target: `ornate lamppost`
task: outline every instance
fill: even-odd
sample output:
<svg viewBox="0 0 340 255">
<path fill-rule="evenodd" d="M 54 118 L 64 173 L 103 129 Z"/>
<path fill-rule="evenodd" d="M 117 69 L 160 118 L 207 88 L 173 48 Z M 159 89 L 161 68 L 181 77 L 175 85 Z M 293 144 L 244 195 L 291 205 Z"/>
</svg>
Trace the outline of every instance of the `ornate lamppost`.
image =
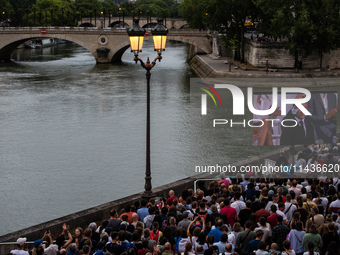
<svg viewBox="0 0 340 255">
<path fill-rule="evenodd" d="M 145 64 L 138 56 L 138 53 L 142 51 L 143 42 L 144 38 L 145 30 L 139 26 L 139 19 L 134 19 L 134 25 L 128 31 L 130 42 L 131 52 L 134 52 L 134 60 L 137 64 L 138 60 L 146 71 L 147 89 L 147 103 L 146 126 L 146 161 L 145 184 L 145 188 L 144 192 L 142 196 L 148 199 L 154 197 L 152 190 L 151 192 L 152 187 L 151 182 L 151 171 L 150 148 L 150 79 L 151 75 L 150 71 L 156 64 L 157 60 L 161 61 L 162 57 L 161 55 L 165 48 L 166 42 L 166 38 L 168 33 L 168 29 L 162 24 L 163 20 L 159 19 L 158 23 L 152 31 L 153 40 L 154 44 L 154 50 L 157 51 L 158 55 L 151 64 L 148 56 L 147 60 Z"/>
</svg>

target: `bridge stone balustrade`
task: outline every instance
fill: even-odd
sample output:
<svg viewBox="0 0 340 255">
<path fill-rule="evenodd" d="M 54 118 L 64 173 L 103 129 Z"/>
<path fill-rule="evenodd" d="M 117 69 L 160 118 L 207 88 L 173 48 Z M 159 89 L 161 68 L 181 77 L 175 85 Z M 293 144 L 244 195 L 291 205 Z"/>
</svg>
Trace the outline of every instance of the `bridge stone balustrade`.
<svg viewBox="0 0 340 255">
<path fill-rule="evenodd" d="M 129 47 L 129 40 L 126 29 L 115 29 L 109 28 L 105 29 L 76 27 L 49 27 L 45 28 L 33 27 L 20 27 L 18 28 L 0 28 L 0 61 L 10 61 L 11 54 L 19 45 L 32 38 L 55 38 L 67 40 L 75 43 L 87 49 L 95 58 L 98 63 L 120 62 L 123 54 Z M 168 40 L 172 40 L 184 42 L 195 46 L 208 54 L 212 53 L 212 43 L 213 39 L 211 35 L 205 31 L 182 29 L 169 29 Z M 151 34 L 144 37 L 145 40 L 152 40 Z"/>
</svg>

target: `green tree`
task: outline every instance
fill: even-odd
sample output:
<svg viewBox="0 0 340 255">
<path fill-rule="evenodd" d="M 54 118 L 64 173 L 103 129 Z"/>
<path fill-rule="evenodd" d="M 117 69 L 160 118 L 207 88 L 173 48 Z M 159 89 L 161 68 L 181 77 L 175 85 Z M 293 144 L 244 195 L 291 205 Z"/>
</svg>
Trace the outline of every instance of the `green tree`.
<svg viewBox="0 0 340 255">
<path fill-rule="evenodd" d="M 76 0 L 75 3 L 77 10 L 84 16 L 92 17 L 96 12 L 96 15 L 99 15 L 101 9 L 101 5 L 99 1 L 97 0 Z"/>
<path fill-rule="evenodd" d="M 135 6 L 136 6 L 135 2 L 125 1 L 123 1 L 120 5 L 120 9 L 121 7 L 124 11 L 126 16 L 127 15 L 132 16 L 133 11 L 135 10 Z"/>
<path fill-rule="evenodd" d="M 67 0 L 37 0 L 36 4 L 33 7 L 29 16 L 29 25 L 32 25 L 38 21 L 45 25 L 52 25 L 57 26 L 72 25 L 72 26 L 76 25 L 77 14 L 75 10 L 73 3 Z"/>
<path fill-rule="evenodd" d="M 275 38 L 288 39 L 287 47 L 295 58 L 294 67 L 297 68 L 299 64 L 299 56 L 308 56 L 315 52 L 320 56 L 320 68 L 322 68 L 322 58 L 323 54 L 340 47 L 339 39 L 340 5 L 340 0 L 309 0 L 305 1 L 299 0 L 292 1 L 276 0 L 255 0 L 259 9 L 261 21 L 260 26 L 261 31 Z"/>
<path fill-rule="evenodd" d="M 101 2 L 101 6 L 102 10 L 106 11 L 108 13 L 110 11 L 114 14 L 116 14 L 118 11 L 118 7 L 116 3 L 115 3 L 111 0 L 103 0 L 105 1 Z"/>
<path fill-rule="evenodd" d="M 138 11 L 142 11 L 142 16 L 144 16 L 151 12 L 153 16 L 159 17 L 168 16 L 178 16 L 177 8 L 178 4 L 173 0 L 137 0 L 135 4 L 135 11 L 138 12 Z"/>
<path fill-rule="evenodd" d="M 179 13 L 188 23 L 191 28 L 202 29 L 206 29 L 208 24 L 208 21 L 206 17 L 208 13 L 209 5 L 208 1 L 202 0 L 184 0 L 179 6 Z"/>
<path fill-rule="evenodd" d="M 320 68 L 322 68 L 323 53 L 328 53 L 332 50 L 334 50 L 340 47 L 340 9 L 340 0 L 318 0 L 313 1 L 314 5 L 312 8 L 311 3 L 307 5 L 313 25 L 312 27 L 313 33 L 313 44 L 315 52 L 319 55 L 320 59 Z"/>
<path fill-rule="evenodd" d="M 244 53 L 245 37 L 244 39 L 245 28 L 244 24 L 248 18 L 252 18 L 256 16 L 256 9 L 252 0 L 213 0 L 209 1 L 199 0 L 185 0 L 180 4 L 179 11 L 183 18 L 188 21 L 190 27 L 202 29 L 203 28 L 208 28 L 230 34 L 236 34 L 237 38 L 237 48 L 235 58 L 244 62 Z"/>
</svg>

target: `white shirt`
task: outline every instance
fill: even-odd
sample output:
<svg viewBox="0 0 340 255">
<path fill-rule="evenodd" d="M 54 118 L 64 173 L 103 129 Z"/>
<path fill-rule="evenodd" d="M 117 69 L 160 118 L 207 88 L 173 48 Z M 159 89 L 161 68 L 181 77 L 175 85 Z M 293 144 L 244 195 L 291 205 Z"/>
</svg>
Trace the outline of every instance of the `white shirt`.
<svg viewBox="0 0 340 255">
<path fill-rule="evenodd" d="M 14 254 L 17 255 L 29 255 L 29 252 L 28 252 L 24 250 L 12 250 L 10 253 L 14 255 Z"/>
<path fill-rule="evenodd" d="M 286 220 L 287 218 L 287 217 L 282 211 L 278 210 L 275 212 L 283 217 L 283 220 Z"/>
<path fill-rule="evenodd" d="M 270 95 L 266 95 L 262 94 L 264 95 L 254 95 L 253 98 L 253 105 L 255 109 L 260 110 L 267 110 L 271 108 L 272 104 L 272 96 Z M 257 115 L 253 114 L 253 119 L 258 119 L 260 120 L 269 118 L 269 115 Z M 259 96 L 259 101 L 257 100 L 258 98 Z"/>
<path fill-rule="evenodd" d="M 46 249 L 44 246 L 43 244 L 44 250 L 44 255 L 56 255 L 58 251 L 58 245 L 53 244 L 49 245 Z"/>
<path fill-rule="evenodd" d="M 255 234 L 258 230 L 262 230 L 264 234 L 261 240 L 262 241 L 266 241 L 268 237 L 272 236 L 271 235 L 271 230 L 265 227 L 261 226 L 254 229 Z"/>
<path fill-rule="evenodd" d="M 268 253 L 268 251 L 260 250 L 258 250 L 254 253 L 257 255 L 264 255 Z"/>
<path fill-rule="evenodd" d="M 324 197 L 320 197 L 321 201 L 321 203 L 324 208 L 325 214 L 326 212 L 326 211 L 328 203 L 328 199 Z M 315 198 L 311 201 L 315 202 L 315 199 L 317 198 Z"/>
<path fill-rule="evenodd" d="M 282 255 L 296 255 L 295 251 L 294 250 L 290 250 L 292 251 L 288 253 L 284 251 L 283 253 L 282 251 Z M 314 255 L 318 255 L 320 254 L 316 254 L 314 251 Z"/>
<path fill-rule="evenodd" d="M 241 210 L 246 208 L 246 206 L 245 202 L 241 201 L 238 200 L 238 201 L 233 202 L 231 205 L 232 208 L 236 209 L 237 215 L 239 215 L 239 213 Z"/>
<path fill-rule="evenodd" d="M 309 255 L 310 254 L 308 250 L 307 252 L 304 252 L 303 255 Z M 314 255 L 320 255 L 320 253 L 319 252 L 315 252 L 314 250 Z"/>
<path fill-rule="evenodd" d="M 229 233 L 227 234 L 228 236 L 228 242 L 234 245 L 236 245 L 236 239 L 234 234 L 233 233 Z"/>
<path fill-rule="evenodd" d="M 297 209 L 295 205 L 289 202 L 286 202 L 285 205 L 285 211 L 284 209 L 285 214 L 287 217 L 289 221 L 293 218 L 292 217 L 293 214 Z M 290 208 L 289 210 L 287 209 Z"/>
<path fill-rule="evenodd" d="M 321 97 L 325 111 L 325 116 L 329 111 L 328 106 L 328 102 L 327 93 L 321 93 L 321 95 L 320 93 Z"/>
<path fill-rule="evenodd" d="M 338 200 L 333 201 L 330 205 L 331 210 L 333 208 L 339 208 L 340 210 L 340 200 L 336 199 Z M 332 211 L 332 215 L 338 214 L 336 213 L 338 212 L 333 212 L 333 209 Z"/>
</svg>

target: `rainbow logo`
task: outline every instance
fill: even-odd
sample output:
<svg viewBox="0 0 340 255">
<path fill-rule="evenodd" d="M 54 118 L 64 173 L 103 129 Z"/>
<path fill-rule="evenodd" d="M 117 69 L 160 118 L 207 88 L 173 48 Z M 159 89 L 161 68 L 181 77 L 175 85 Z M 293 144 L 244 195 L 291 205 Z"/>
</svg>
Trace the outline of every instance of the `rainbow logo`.
<svg viewBox="0 0 340 255">
<path fill-rule="evenodd" d="M 199 84 L 202 84 L 211 90 L 217 97 L 222 107 L 222 102 L 220 97 L 216 90 L 211 86 L 205 83 L 199 82 Z M 216 107 L 217 105 L 216 101 L 212 93 L 208 90 L 204 88 L 200 87 L 199 89 L 200 89 L 207 93 L 213 100 L 215 104 Z"/>
</svg>

